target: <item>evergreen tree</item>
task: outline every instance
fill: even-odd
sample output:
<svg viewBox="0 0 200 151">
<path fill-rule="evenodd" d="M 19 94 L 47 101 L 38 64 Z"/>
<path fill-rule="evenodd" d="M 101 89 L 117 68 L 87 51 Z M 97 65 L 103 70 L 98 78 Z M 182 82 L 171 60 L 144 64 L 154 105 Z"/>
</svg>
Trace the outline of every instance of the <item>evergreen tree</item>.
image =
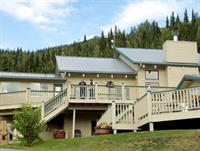
<svg viewBox="0 0 200 151">
<path fill-rule="evenodd" d="M 170 28 L 173 29 L 174 29 L 175 24 L 175 20 L 174 13 L 173 11 L 170 17 Z"/>
<path fill-rule="evenodd" d="M 166 28 L 169 28 L 169 19 L 167 15 L 166 20 Z"/>
</svg>

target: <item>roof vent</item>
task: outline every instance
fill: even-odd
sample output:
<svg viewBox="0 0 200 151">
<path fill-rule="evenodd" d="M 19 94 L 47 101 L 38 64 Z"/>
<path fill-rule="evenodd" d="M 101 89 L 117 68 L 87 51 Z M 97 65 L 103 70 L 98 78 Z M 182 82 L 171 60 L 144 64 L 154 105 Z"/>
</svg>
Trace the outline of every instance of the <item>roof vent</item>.
<svg viewBox="0 0 200 151">
<path fill-rule="evenodd" d="M 178 36 L 179 34 L 178 27 L 174 27 L 173 31 L 172 32 L 173 36 L 173 40 L 176 41 L 178 41 Z"/>
</svg>

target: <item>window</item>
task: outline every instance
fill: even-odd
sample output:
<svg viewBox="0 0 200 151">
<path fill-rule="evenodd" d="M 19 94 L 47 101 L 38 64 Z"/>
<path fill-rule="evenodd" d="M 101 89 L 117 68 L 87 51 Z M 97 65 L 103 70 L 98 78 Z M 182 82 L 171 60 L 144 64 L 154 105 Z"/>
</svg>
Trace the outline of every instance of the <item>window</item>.
<svg viewBox="0 0 200 151">
<path fill-rule="evenodd" d="M 146 86 L 159 87 L 159 83 L 157 82 L 146 82 L 145 85 Z"/>
<path fill-rule="evenodd" d="M 119 100 L 121 97 L 121 91 L 122 93 L 121 88 L 122 87 L 109 87 L 109 99 L 114 99 Z"/>
<path fill-rule="evenodd" d="M 31 90 L 35 90 L 35 92 L 33 92 L 32 91 L 31 96 L 40 96 L 45 93 L 38 92 L 40 91 L 48 91 L 48 84 L 44 83 L 31 83 Z"/>
<path fill-rule="evenodd" d="M 21 88 L 20 83 L 16 82 L 2 82 L 1 85 L 1 92 L 5 92 L 3 93 L 9 92 L 20 91 Z"/>
<path fill-rule="evenodd" d="M 124 90 L 125 96 L 125 100 L 129 100 L 130 98 L 130 91 L 129 87 L 126 87 L 124 88 L 125 92 Z"/>
<path fill-rule="evenodd" d="M 151 91 L 154 92 L 159 90 L 159 83 L 157 82 L 147 82 L 146 81 L 145 86 L 151 86 Z M 146 90 L 147 92 L 147 87 Z"/>
<path fill-rule="evenodd" d="M 147 70 L 146 69 L 145 74 L 146 79 L 153 80 L 158 80 L 159 79 L 159 75 L 158 71 L 152 70 Z"/>
</svg>

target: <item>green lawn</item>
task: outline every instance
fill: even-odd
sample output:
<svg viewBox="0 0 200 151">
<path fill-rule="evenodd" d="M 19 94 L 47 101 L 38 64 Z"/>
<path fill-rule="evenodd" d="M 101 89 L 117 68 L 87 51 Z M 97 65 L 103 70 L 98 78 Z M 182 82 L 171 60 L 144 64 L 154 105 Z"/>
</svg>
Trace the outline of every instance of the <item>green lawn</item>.
<svg viewBox="0 0 200 151">
<path fill-rule="evenodd" d="M 137 151 L 150 150 L 155 151 L 153 150 L 172 151 L 200 151 L 200 130 L 175 130 L 173 131 L 164 131 L 146 132 L 128 133 L 113 135 L 96 136 L 90 137 L 79 138 L 63 140 L 55 140 L 43 141 L 35 143 L 33 147 L 24 147 L 19 144 L 14 144 L 1 147 L 5 147 L 14 148 L 18 149 L 32 151 Z"/>
</svg>

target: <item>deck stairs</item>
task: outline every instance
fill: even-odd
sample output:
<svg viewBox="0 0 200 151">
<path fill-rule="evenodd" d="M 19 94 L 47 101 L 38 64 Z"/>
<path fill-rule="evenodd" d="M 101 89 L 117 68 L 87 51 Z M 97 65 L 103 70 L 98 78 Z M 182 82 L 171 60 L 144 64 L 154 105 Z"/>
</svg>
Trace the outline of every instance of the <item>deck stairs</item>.
<svg viewBox="0 0 200 151">
<path fill-rule="evenodd" d="M 42 103 L 42 119 L 46 122 L 50 121 L 52 119 L 62 112 L 67 108 L 69 104 L 68 101 L 67 93 L 67 89 L 63 89 L 65 90 L 61 92 L 49 100 Z"/>
<path fill-rule="evenodd" d="M 134 130 L 137 128 L 134 126 L 133 115 L 133 105 L 129 103 L 112 103 L 112 105 L 109 105 L 108 108 L 102 115 L 98 121 L 97 124 L 98 125 L 103 122 L 105 122 L 110 125 L 111 125 L 113 129 L 120 130 Z"/>
</svg>

